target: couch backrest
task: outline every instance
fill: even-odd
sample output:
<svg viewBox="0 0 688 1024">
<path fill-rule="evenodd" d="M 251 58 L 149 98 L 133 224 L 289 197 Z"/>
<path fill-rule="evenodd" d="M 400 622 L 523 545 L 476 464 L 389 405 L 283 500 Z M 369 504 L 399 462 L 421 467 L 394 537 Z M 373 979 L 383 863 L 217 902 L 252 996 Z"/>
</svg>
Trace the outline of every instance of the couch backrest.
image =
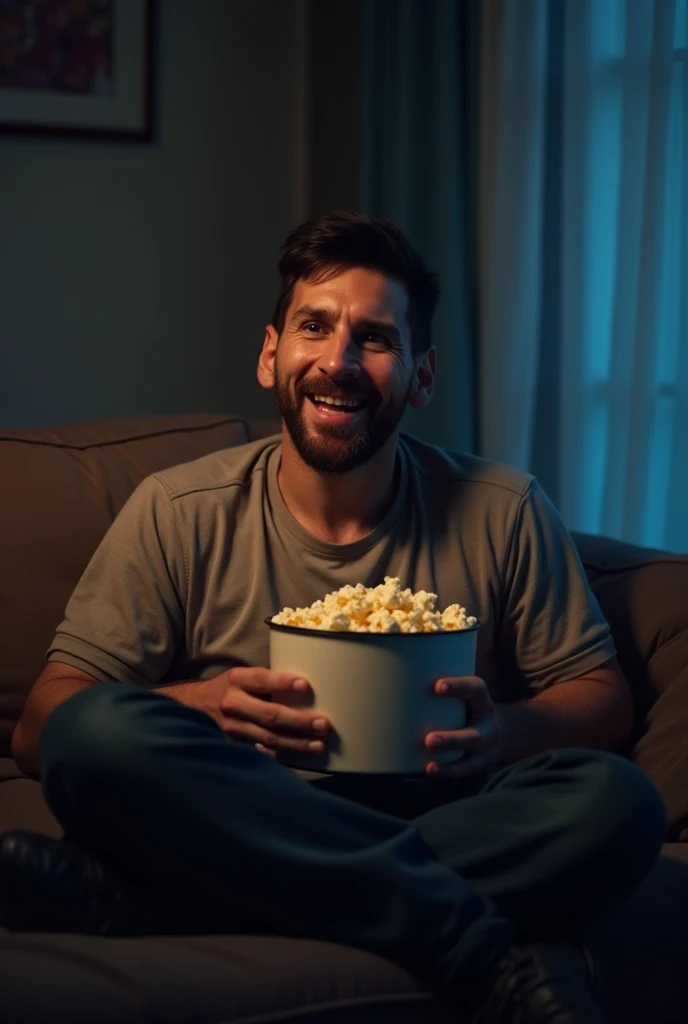
<svg viewBox="0 0 688 1024">
<path fill-rule="evenodd" d="M 275 420 L 247 419 L 231 415 L 188 414 L 102 421 L 29 430 L 0 430 L 0 757 L 9 756 L 10 737 L 28 691 L 45 664 L 45 654 L 63 614 L 68 599 L 100 540 L 135 487 L 149 474 L 279 430 Z"/>
</svg>

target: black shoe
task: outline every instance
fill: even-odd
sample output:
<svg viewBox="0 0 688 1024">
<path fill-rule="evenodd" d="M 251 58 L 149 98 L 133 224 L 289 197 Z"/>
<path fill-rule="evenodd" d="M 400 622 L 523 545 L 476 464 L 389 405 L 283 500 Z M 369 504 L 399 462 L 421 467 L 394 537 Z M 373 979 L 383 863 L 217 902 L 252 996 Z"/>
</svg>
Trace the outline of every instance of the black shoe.
<svg viewBox="0 0 688 1024">
<path fill-rule="evenodd" d="M 0 923 L 12 931 L 71 932 L 108 936 L 129 936 L 155 934 L 201 934 L 221 929 L 211 926 L 210 915 L 178 902 L 178 894 L 170 892 L 168 899 L 144 885 L 127 879 L 94 855 L 64 840 L 57 840 L 32 832 L 12 831 L 0 835 Z"/>
<path fill-rule="evenodd" d="M 537 945 L 514 946 L 499 965 L 481 1006 L 470 1019 L 471 1024 L 604 1024 L 605 1018 L 591 991 L 592 974 L 590 961 L 586 949 Z"/>
</svg>

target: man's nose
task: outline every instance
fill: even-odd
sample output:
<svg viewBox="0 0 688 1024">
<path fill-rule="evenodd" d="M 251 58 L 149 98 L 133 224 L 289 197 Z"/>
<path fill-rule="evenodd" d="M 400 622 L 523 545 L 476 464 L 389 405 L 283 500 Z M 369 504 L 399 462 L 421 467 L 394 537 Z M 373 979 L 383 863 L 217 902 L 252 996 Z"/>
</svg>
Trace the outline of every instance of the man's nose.
<svg viewBox="0 0 688 1024">
<path fill-rule="evenodd" d="M 318 361 L 318 368 L 333 378 L 353 378 L 360 375 L 360 351 L 352 332 L 346 329 L 331 332 L 330 336 L 322 347 Z"/>
</svg>

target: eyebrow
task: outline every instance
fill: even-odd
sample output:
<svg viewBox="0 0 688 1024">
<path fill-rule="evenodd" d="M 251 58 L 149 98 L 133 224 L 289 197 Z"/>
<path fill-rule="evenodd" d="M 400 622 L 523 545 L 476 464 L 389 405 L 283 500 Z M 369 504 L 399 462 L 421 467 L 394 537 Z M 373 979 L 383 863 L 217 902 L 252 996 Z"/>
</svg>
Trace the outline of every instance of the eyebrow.
<svg viewBox="0 0 688 1024">
<path fill-rule="evenodd" d="M 321 321 L 332 324 L 337 321 L 337 313 L 328 308 L 305 305 L 296 310 L 290 319 L 290 326 L 295 326 L 299 321 L 308 320 Z M 373 330 L 388 334 L 399 342 L 401 339 L 399 330 L 393 322 L 366 317 L 356 321 L 355 326 L 356 331 Z"/>
</svg>

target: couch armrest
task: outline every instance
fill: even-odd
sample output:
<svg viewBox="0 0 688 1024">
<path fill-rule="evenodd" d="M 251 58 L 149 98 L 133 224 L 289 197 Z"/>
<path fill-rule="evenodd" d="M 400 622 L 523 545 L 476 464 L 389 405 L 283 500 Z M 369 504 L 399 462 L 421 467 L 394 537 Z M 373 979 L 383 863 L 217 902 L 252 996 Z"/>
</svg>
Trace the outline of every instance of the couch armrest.
<svg viewBox="0 0 688 1024">
<path fill-rule="evenodd" d="M 668 840 L 688 841 L 688 649 L 688 556 L 644 548 L 607 538 L 574 533 L 573 537 L 593 590 L 610 625 L 622 667 L 633 692 L 635 707 L 635 732 L 627 753 L 654 781 L 665 801 L 669 826 Z"/>
</svg>

